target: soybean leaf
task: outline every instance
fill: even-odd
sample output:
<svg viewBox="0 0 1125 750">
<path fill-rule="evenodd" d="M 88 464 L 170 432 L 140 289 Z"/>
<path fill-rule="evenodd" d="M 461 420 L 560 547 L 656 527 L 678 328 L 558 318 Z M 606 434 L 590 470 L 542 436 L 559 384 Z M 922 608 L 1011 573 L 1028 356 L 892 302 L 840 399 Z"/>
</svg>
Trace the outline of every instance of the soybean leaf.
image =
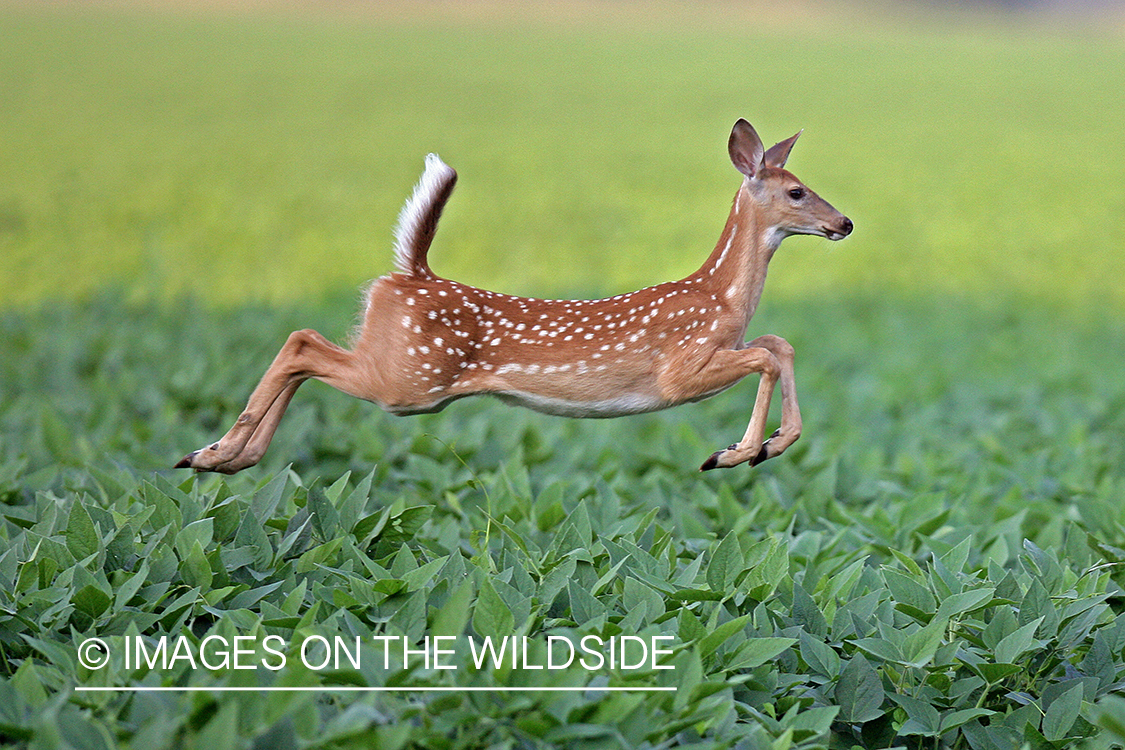
<svg viewBox="0 0 1125 750">
<path fill-rule="evenodd" d="M 196 539 L 184 560 L 181 566 L 181 572 L 187 585 L 205 591 L 210 588 L 213 576 L 211 568 L 205 555 L 200 541 Z"/>
<path fill-rule="evenodd" d="M 83 503 L 77 501 L 72 504 L 69 519 L 65 532 L 66 546 L 76 560 L 80 561 L 98 552 L 100 544 L 100 539 L 92 520 Z"/>
<path fill-rule="evenodd" d="M 903 641 L 901 648 L 905 663 L 910 667 L 920 668 L 928 664 L 933 658 L 942 642 L 948 624 L 945 619 L 935 617 L 928 625 L 907 636 Z"/>
<path fill-rule="evenodd" d="M 793 603 L 792 614 L 794 622 L 802 627 L 804 632 L 822 638 L 828 634 L 828 625 L 824 615 L 814 600 L 798 582 L 793 584 Z"/>
<path fill-rule="evenodd" d="M 1048 741 L 1055 742 L 1063 740 L 1071 729 L 1079 715 L 1083 694 L 1083 685 L 1079 682 L 1059 696 L 1047 708 L 1042 719 L 1042 734 Z"/>
<path fill-rule="evenodd" d="M 720 646 L 737 633 L 742 630 L 750 619 L 751 615 L 745 615 L 724 623 L 702 638 L 699 643 L 699 653 L 705 659 L 716 651 Z"/>
<path fill-rule="evenodd" d="M 995 587 L 983 587 L 951 595 L 941 601 L 936 616 L 950 619 L 958 615 L 974 610 L 990 600 L 995 592 Z"/>
<path fill-rule="evenodd" d="M 836 702 L 840 707 L 840 720 L 851 723 L 864 723 L 879 718 L 884 712 L 881 707 L 884 699 L 884 690 L 880 678 L 862 654 L 857 654 L 844 666 L 835 689 Z"/>
<path fill-rule="evenodd" d="M 803 659 L 814 671 L 828 678 L 834 678 L 839 675 L 841 660 L 835 649 L 802 630 L 799 634 L 800 652 Z"/>
<path fill-rule="evenodd" d="M 913 577 L 893 569 L 884 569 L 883 575 L 888 587 L 891 591 L 897 605 L 901 608 L 907 607 L 911 610 L 908 614 L 919 616 L 932 615 L 937 607 L 935 598 L 929 589 Z"/>
<path fill-rule="evenodd" d="M 976 719 L 993 715 L 997 712 L 988 709 L 980 708 L 971 708 L 946 713 L 941 718 L 941 724 L 940 729 L 943 734 L 958 728 L 967 723 Z"/>
<path fill-rule="evenodd" d="M 939 736 L 941 729 L 941 717 L 937 709 L 927 702 L 907 695 L 893 694 L 890 697 L 903 708 L 907 716 L 907 720 L 899 730 L 902 735 L 916 735 L 934 737 Z"/>
<path fill-rule="evenodd" d="M 1031 649 L 1036 643 L 1035 632 L 1044 619 L 1040 617 L 1019 628 L 1001 640 L 996 646 L 994 652 L 996 663 L 1016 663 L 1017 659 L 1026 651 Z"/>
<path fill-rule="evenodd" d="M 289 471 L 287 469 L 277 473 L 268 483 L 254 494 L 250 502 L 250 509 L 253 516 L 257 519 L 259 523 L 264 524 L 271 519 L 283 496 L 289 479 Z"/>
<path fill-rule="evenodd" d="M 474 630 L 481 636 L 504 637 L 511 635 L 514 625 L 514 617 L 509 607 L 499 596 L 486 576 L 479 587 L 478 596 L 473 612 L 472 622 Z"/>
<path fill-rule="evenodd" d="M 97 618 L 108 608 L 113 599 L 104 591 L 93 583 L 84 586 L 73 595 L 71 601 L 77 609 L 92 618 Z"/>
<path fill-rule="evenodd" d="M 473 583 L 471 578 L 466 578 L 448 598 L 442 606 L 434 615 L 431 628 L 432 634 L 436 636 L 461 636 L 469 620 L 473 591 Z M 486 628 L 488 623 L 482 623 Z"/>
<path fill-rule="evenodd" d="M 706 572 L 707 582 L 712 591 L 719 592 L 728 592 L 733 586 L 738 576 L 744 568 L 744 557 L 736 535 L 733 531 L 726 535 L 716 548 Z"/>
<path fill-rule="evenodd" d="M 763 637 L 759 638 L 749 638 L 736 650 L 725 667 L 729 670 L 744 669 L 752 669 L 761 665 L 774 658 L 796 643 L 798 639 L 773 637 Z"/>
</svg>

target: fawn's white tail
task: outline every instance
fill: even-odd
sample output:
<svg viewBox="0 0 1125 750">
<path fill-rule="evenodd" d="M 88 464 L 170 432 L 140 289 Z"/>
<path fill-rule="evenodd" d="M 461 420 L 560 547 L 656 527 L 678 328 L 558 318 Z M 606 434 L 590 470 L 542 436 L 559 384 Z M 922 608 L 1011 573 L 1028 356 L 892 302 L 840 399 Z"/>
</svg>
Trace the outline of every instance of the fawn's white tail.
<svg viewBox="0 0 1125 750">
<path fill-rule="evenodd" d="M 456 172 L 442 161 L 435 153 L 426 156 L 425 169 L 411 197 L 400 212 L 395 232 L 394 260 L 396 268 L 401 272 L 414 275 L 432 275 L 427 263 L 427 253 L 433 239 L 441 213 L 453 190 L 457 177 Z"/>
</svg>

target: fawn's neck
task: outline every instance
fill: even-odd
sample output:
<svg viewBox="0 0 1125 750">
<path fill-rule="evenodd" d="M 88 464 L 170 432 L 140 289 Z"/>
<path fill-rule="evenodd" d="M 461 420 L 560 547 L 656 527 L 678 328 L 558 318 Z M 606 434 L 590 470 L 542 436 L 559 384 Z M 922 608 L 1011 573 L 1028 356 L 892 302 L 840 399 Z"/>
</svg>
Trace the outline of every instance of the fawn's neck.
<svg viewBox="0 0 1125 750">
<path fill-rule="evenodd" d="M 714 250 L 699 270 L 688 277 L 700 288 L 710 291 L 734 311 L 743 313 L 747 326 L 754 313 L 761 297 L 765 282 L 768 264 L 785 235 L 768 225 L 762 208 L 755 202 L 745 182 L 737 193 L 727 221 Z"/>
</svg>

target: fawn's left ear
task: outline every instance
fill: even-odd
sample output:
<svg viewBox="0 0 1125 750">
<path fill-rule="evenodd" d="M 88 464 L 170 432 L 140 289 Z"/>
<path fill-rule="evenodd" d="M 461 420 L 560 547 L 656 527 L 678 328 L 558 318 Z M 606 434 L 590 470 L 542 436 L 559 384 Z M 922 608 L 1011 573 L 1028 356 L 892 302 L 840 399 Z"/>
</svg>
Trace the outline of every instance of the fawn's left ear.
<svg viewBox="0 0 1125 750">
<path fill-rule="evenodd" d="M 766 165 L 771 167 L 780 168 L 784 166 L 788 158 L 790 152 L 793 146 L 803 131 L 803 129 L 793 136 L 774 145 L 765 152 L 764 161 Z"/>
<path fill-rule="evenodd" d="M 763 165 L 764 147 L 758 135 L 752 126 L 744 119 L 739 119 L 733 127 L 728 144 L 728 149 L 732 162 L 739 172 L 750 178 L 754 178 Z"/>
</svg>

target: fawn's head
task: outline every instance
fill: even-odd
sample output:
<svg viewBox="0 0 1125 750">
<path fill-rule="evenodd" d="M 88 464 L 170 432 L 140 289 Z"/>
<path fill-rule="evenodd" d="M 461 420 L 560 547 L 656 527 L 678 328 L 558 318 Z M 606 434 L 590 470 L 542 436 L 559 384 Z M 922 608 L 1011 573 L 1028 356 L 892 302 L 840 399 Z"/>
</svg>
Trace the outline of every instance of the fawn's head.
<svg viewBox="0 0 1125 750">
<path fill-rule="evenodd" d="M 790 172 L 784 169 L 789 153 L 801 132 L 779 143 L 766 150 L 753 127 L 745 119 L 739 119 L 732 130 L 728 145 L 732 163 L 744 176 L 744 187 L 779 240 L 791 234 L 809 234 L 824 237 L 830 240 L 839 240 L 851 233 L 853 226 L 851 221 L 806 186 Z"/>
</svg>

